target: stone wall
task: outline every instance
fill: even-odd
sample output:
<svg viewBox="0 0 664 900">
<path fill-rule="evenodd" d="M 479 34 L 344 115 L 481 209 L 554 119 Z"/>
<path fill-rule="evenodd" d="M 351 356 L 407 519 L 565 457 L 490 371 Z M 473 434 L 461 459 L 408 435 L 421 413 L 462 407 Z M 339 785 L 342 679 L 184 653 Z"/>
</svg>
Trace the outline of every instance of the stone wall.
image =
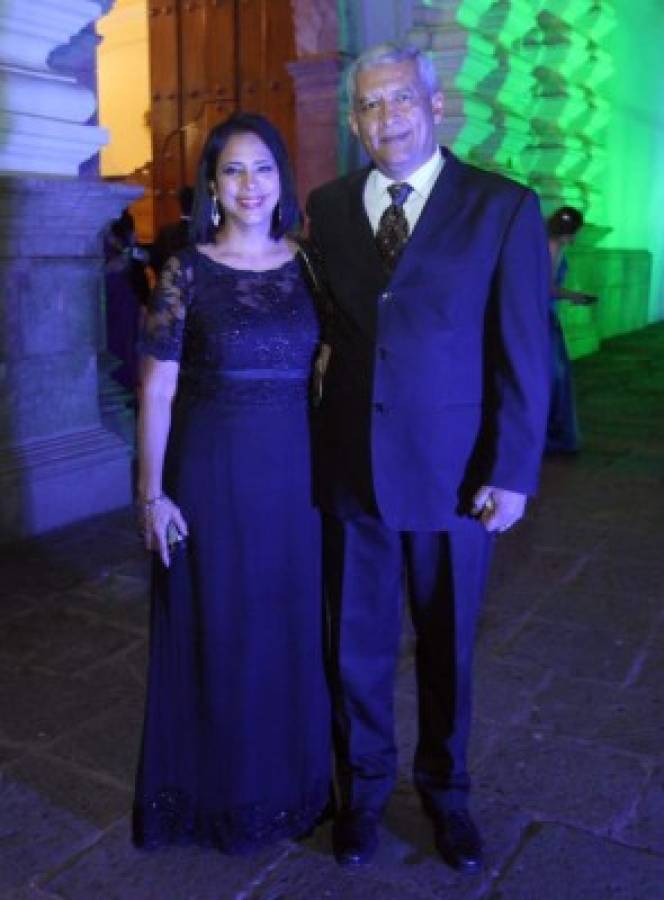
<svg viewBox="0 0 664 900">
<path fill-rule="evenodd" d="M 90 25 L 102 11 L 102 5 L 84 0 L 11 0 L 2 5 L 2 31 L 0 37 L 0 496 L 0 541 L 29 535 L 130 502 L 130 448 L 100 425 L 97 362 L 100 338 L 101 230 L 141 191 L 119 185 L 108 185 L 93 177 L 79 178 L 79 170 L 106 140 L 106 132 L 94 124 L 96 105 L 93 80 L 80 84 L 77 73 L 89 74 L 95 43 Z"/>
</svg>

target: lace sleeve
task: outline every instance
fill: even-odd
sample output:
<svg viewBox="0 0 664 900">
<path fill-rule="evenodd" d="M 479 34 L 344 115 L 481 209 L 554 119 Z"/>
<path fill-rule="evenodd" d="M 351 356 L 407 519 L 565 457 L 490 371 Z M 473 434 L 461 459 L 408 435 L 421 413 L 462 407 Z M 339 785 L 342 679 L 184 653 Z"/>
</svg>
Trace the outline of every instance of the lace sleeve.
<svg viewBox="0 0 664 900">
<path fill-rule="evenodd" d="M 163 267 L 159 281 L 148 303 L 146 315 L 138 344 L 138 352 L 142 355 L 149 355 L 163 361 L 170 360 L 177 361 L 181 359 L 183 334 L 192 272 L 178 255 L 169 259 Z"/>
</svg>

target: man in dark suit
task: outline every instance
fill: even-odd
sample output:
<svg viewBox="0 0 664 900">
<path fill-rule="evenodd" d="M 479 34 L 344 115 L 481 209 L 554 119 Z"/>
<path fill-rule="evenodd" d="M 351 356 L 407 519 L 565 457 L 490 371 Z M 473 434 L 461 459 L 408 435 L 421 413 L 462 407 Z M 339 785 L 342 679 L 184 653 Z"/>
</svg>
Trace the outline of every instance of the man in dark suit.
<svg viewBox="0 0 664 900">
<path fill-rule="evenodd" d="M 340 812 L 333 834 L 337 861 L 349 865 L 369 862 L 378 844 L 377 825 L 397 776 L 393 725 L 393 688 L 400 636 L 401 597 L 404 571 L 416 636 L 419 725 L 413 775 L 443 858 L 460 870 L 477 871 L 482 865 L 482 841 L 466 807 L 470 783 L 465 761 L 470 721 L 472 653 L 476 620 L 485 586 L 493 534 L 507 529 L 522 517 L 527 497 L 536 487 L 544 437 L 548 397 L 547 295 L 550 263 L 537 197 L 524 186 L 465 164 L 435 142 L 435 127 L 442 119 L 443 98 L 431 59 L 414 48 L 385 45 L 363 53 L 349 71 L 350 125 L 372 160 L 372 166 L 313 190 L 308 203 L 312 240 L 319 250 L 334 301 L 332 348 L 321 407 L 317 491 L 326 519 L 327 588 L 332 612 L 334 694 Z"/>
</svg>

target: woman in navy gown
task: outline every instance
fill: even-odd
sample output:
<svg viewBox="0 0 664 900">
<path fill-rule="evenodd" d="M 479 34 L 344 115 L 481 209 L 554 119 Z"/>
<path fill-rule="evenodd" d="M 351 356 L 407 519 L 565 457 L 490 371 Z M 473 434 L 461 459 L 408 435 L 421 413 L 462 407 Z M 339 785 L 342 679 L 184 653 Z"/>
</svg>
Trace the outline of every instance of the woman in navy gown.
<svg viewBox="0 0 664 900">
<path fill-rule="evenodd" d="M 569 267 L 564 252 L 566 247 L 573 243 L 583 224 L 583 217 L 580 211 L 572 207 L 560 207 L 548 218 L 547 223 L 553 277 L 550 294 L 549 317 L 551 344 L 551 392 L 546 441 L 546 453 L 574 453 L 578 451 L 580 442 L 571 366 L 562 327 L 557 310 L 557 302 L 568 301 L 578 305 L 585 305 L 598 301 L 596 296 L 568 289 L 562 286 Z"/>
<path fill-rule="evenodd" d="M 152 587 L 150 658 L 144 731 L 134 804 L 134 840 L 139 847 L 191 842 L 244 853 L 276 840 L 306 834 L 325 810 L 329 796 L 329 706 L 323 667 L 323 626 L 320 565 L 320 521 L 311 501 L 309 386 L 319 338 L 316 312 L 290 232 L 298 224 L 299 214 L 283 142 L 273 126 L 260 116 L 238 115 L 211 130 L 201 158 L 194 211 L 194 245 L 168 260 L 150 305 L 142 341 L 143 367 L 139 424 L 139 507 L 147 546 L 155 551 Z"/>
</svg>

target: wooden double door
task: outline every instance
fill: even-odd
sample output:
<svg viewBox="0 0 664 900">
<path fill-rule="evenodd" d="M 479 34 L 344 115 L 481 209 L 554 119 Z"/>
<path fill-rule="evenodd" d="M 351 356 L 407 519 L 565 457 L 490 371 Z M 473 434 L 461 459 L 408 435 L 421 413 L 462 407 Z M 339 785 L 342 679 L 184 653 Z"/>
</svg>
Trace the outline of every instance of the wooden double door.
<svg viewBox="0 0 664 900">
<path fill-rule="evenodd" d="M 260 112 L 268 116 L 284 135 L 293 160 L 295 148 L 295 105 L 293 87 L 285 64 L 295 59 L 295 45 L 291 0 L 148 0 L 151 85 L 151 123 L 153 146 L 152 176 L 155 229 L 178 218 L 177 190 L 185 184 L 194 184 L 198 158 L 209 129 L 235 111 Z"/>
</svg>

